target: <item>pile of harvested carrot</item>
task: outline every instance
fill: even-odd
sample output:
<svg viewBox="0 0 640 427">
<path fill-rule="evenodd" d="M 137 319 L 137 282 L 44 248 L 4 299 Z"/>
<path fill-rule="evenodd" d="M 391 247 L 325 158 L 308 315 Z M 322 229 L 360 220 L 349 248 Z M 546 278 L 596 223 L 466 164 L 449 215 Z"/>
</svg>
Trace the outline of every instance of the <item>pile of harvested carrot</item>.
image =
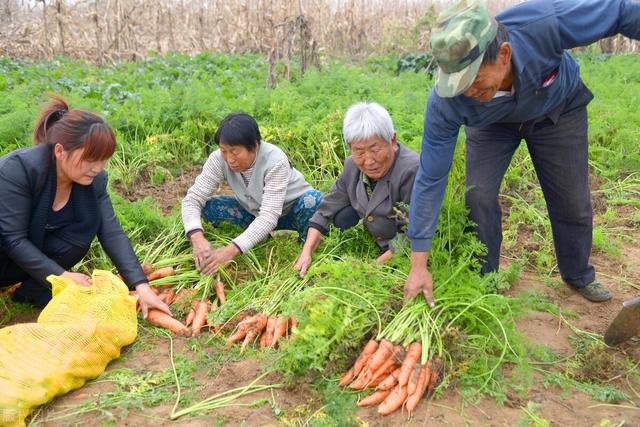
<svg viewBox="0 0 640 427">
<path fill-rule="evenodd" d="M 217 309 L 218 303 L 207 300 L 208 284 L 205 288 L 203 297 L 198 300 L 193 300 L 198 290 L 184 288 L 176 292 L 172 283 L 157 285 L 151 282 L 176 275 L 174 267 L 165 267 L 154 270 L 152 264 L 140 264 L 151 285 L 151 289 L 158 295 L 160 299 L 168 305 L 191 305 L 184 323 L 157 309 L 150 309 L 147 316 L 147 321 L 152 324 L 172 331 L 177 334 L 184 335 L 189 334 L 188 326 L 191 326 L 191 335 L 195 337 L 200 333 L 202 329 L 207 323 L 207 314 Z M 226 298 L 223 283 L 219 280 L 213 285 L 219 304 L 225 304 Z M 212 282 L 212 278 L 208 277 L 203 279 L 207 283 Z M 137 291 L 131 291 L 130 295 L 137 296 Z M 139 305 L 136 310 L 140 311 Z"/>
<path fill-rule="evenodd" d="M 237 325 L 233 334 L 228 338 L 227 342 L 231 344 L 242 341 L 241 354 L 249 344 L 254 341 L 260 336 L 259 344 L 260 348 L 274 348 L 277 344 L 279 339 L 288 335 L 289 332 L 297 323 L 293 317 L 275 316 L 267 317 L 265 314 L 259 313 L 252 316 L 241 315 L 241 320 Z"/>
<path fill-rule="evenodd" d="M 369 341 L 356 361 L 339 382 L 340 386 L 348 386 L 353 389 L 362 390 L 369 388 L 378 388 L 375 392 L 358 402 L 361 407 L 379 404 L 378 411 L 381 415 L 389 415 L 401 407 L 406 408 L 409 414 L 413 413 L 422 397 L 430 398 L 438 384 L 442 376 L 443 365 L 440 359 L 428 360 L 424 365 L 420 363 L 422 354 L 422 345 L 418 342 L 411 343 L 406 349 L 383 339 L 379 342 L 373 340 Z"/>
</svg>

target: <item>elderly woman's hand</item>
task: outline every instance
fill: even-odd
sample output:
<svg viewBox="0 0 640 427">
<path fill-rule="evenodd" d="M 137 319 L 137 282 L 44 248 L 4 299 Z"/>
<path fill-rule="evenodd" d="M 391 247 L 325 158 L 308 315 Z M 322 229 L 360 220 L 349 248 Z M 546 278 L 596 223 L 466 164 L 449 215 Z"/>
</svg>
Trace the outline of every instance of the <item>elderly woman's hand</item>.
<svg viewBox="0 0 640 427">
<path fill-rule="evenodd" d="M 205 237 L 203 233 L 199 231 L 191 235 L 190 239 L 192 243 L 192 248 L 193 256 L 195 264 L 197 270 L 201 271 L 208 263 L 210 259 L 213 254 L 213 250 L 211 245 Z"/>
<path fill-rule="evenodd" d="M 294 265 L 294 269 L 298 271 L 300 278 L 304 278 L 312 262 L 312 258 L 311 254 L 303 250 Z"/>
<path fill-rule="evenodd" d="M 143 283 L 136 286 L 136 290 L 138 294 L 138 300 L 141 310 L 144 319 L 146 319 L 150 309 L 157 309 L 166 313 L 172 315 L 168 305 L 161 300 L 151 289 L 148 283 Z"/>
<path fill-rule="evenodd" d="M 240 251 L 236 245 L 232 243 L 222 248 L 216 249 L 208 259 L 206 265 L 202 266 L 200 270 L 201 274 L 206 275 L 211 275 L 217 273 L 220 266 L 226 264 L 235 258 L 240 252 Z"/>
</svg>

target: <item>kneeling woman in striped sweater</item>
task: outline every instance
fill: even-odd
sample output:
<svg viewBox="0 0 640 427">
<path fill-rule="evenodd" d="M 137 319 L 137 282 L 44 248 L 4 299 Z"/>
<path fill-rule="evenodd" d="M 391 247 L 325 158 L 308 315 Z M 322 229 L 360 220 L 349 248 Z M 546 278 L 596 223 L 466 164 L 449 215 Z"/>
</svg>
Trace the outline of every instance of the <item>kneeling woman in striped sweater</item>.
<svg viewBox="0 0 640 427">
<path fill-rule="evenodd" d="M 258 125 L 254 118 L 245 113 L 233 113 L 223 119 L 214 137 L 215 143 L 220 147 L 210 155 L 195 183 L 189 190 L 182 204 L 182 219 L 187 237 L 191 240 L 196 267 L 203 274 L 215 274 L 220 266 L 230 261 L 240 253 L 244 253 L 263 240 L 275 229 L 297 230 L 301 241 L 306 237 L 309 220 L 313 215 L 322 198 L 321 193 L 311 187 L 300 172 L 293 167 L 284 152 L 273 144 L 262 141 Z M 227 222 L 247 228 L 228 245 L 214 250 L 204 236 L 201 217 L 215 225 Z M 233 192 L 233 196 L 213 195 L 225 181 Z"/>
</svg>

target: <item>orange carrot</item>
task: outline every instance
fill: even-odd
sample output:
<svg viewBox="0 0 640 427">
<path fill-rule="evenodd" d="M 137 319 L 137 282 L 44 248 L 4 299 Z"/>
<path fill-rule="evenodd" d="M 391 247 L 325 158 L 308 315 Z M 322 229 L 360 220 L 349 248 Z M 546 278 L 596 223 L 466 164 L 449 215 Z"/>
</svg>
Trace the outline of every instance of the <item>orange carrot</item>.
<svg viewBox="0 0 640 427">
<path fill-rule="evenodd" d="M 261 348 L 268 347 L 271 341 L 273 334 L 275 328 L 276 318 L 277 317 L 273 316 L 269 318 L 268 317 L 267 325 L 264 333 L 262 334 L 260 342 L 260 346 Z"/>
<path fill-rule="evenodd" d="M 172 300 L 172 304 L 185 303 L 189 303 L 191 298 L 195 295 L 197 291 L 193 289 L 188 289 L 184 288 L 186 289 L 181 289 L 176 295 L 173 301 Z"/>
<path fill-rule="evenodd" d="M 381 390 L 389 390 L 393 388 L 398 382 L 398 377 L 400 370 L 401 369 L 397 368 L 382 381 L 377 387 Z"/>
<path fill-rule="evenodd" d="M 371 357 L 367 365 L 370 371 L 375 372 L 392 354 L 394 347 L 392 343 L 386 340 L 382 340 L 379 345 L 377 350 Z"/>
<path fill-rule="evenodd" d="M 275 347 L 279 338 L 285 336 L 287 331 L 287 318 L 281 316 L 277 316 L 275 325 L 274 329 L 269 347 Z"/>
<path fill-rule="evenodd" d="M 158 279 L 175 275 L 175 271 L 173 267 L 165 267 L 157 270 L 147 275 L 147 280 L 150 282 Z"/>
<path fill-rule="evenodd" d="M 405 358 L 402 364 L 400 374 L 398 378 L 398 383 L 402 386 L 406 385 L 408 382 L 415 364 L 421 356 L 422 348 L 421 344 L 419 342 L 415 342 L 409 345 Z"/>
<path fill-rule="evenodd" d="M 246 337 L 247 333 L 247 329 L 237 329 L 235 333 L 233 334 L 227 339 L 227 343 L 232 343 L 237 342 L 241 340 Z"/>
<path fill-rule="evenodd" d="M 374 372 L 371 368 L 371 363 L 367 364 L 358 377 L 350 386 L 351 388 L 358 389 L 364 389 L 370 387 L 374 387 L 384 380 L 385 377 L 392 372 L 399 364 L 396 357 L 404 353 L 403 347 L 398 345 L 392 347 L 392 351 L 387 360 L 385 360 Z"/>
<path fill-rule="evenodd" d="M 379 380 L 378 383 L 382 381 L 385 377 L 394 371 L 397 367 L 397 362 L 391 357 L 386 361 L 373 373 L 372 373 L 371 377 L 367 383 L 364 388 L 372 386 L 373 381 Z"/>
<path fill-rule="evenodd" d="M 357 403 L 357 406 L 364 407 L 376 404 L 381 402 L 386 399 L 391 392 L 391 390 L 378 390 L 373 393 L 365 398 L 361 400 Z"/>
<path fill-rule="evenodd" d="M 426 397 L 429 400 L 432 396 L 440 381 L 443 368 L 441 359 L 437 358 L 432 363 L 430 375 L 428 382 Z"/>
<path fill-rule="evenodd" d="M 265 331 L 261 334 L 259 342 L 259 346 L 260 348 L 264 348 L 267 347 L 267 342 L 268 340 L 267 335 L 267 331 L 265 327 Z"/>
<path fill-rule="evenodd" d="M 227 343 L 231 343 L 236 342 L 246 337 L 247 332 L 253 325 L 257 323 L 259 319 L 257 315 L 245 318 L 244 319 L 245 314 L 241 313 L 239 317 L 243 319 L 237 324 L 235 333 L 230 336 L 227 340 Z"/>
<path fill-rule="evenodd" d="M 341 379 L 338 385 L 342 387 L 345 386 L 351 382 L 354 377 L 354 369 L 352 366 L 345 374 Z"/>
<path fill-rule="evenodd" d="M 379 405 L 378 409 L 378 413 L 382 415 L 388 415 L 390 414 L 402 406 L 405 401 L 407 397 L 407 386 L 401 386 L 398 384 L 390 393 L 384 401 Z"/>
<path fill-rule="evenodd" d="M 159 310 L 153 308 L 149 310 L 147 317 L 147 321 L 152 324 L 158 326 L 168 329 L 177 334 L 188 334 L 188 330 L 186 326 L 179 321 L 175 319 L 169 315 Z"/>
<path fill-rule="evenodd" d="M 215 291 L 220 303 L 220 305 L 224 304 L 226 302 L 226 298 L 224 289 L 224 285 L 221 281 L 217 281 L 214 286 Z"/>
<path fill-rule="evenodd" d="M 268 319 L 264 314 L 259 313 L 255 317 L 259 318 L 248 330 L 240 350 L 240 353 L 243 353 L 247 345 L 253 341 L 257 336 L 266 326 Z"/>
<path fill-rule="evenodd" d="M 417 384 L 417 387 L 413 394 L 409 394 L 406 403 L 406 408 L 409 413 L 413 412 L 417 406 L 420 400 L 424 394 L 429 382 L 430 376 L 430 364 L 428 361 L 427 364 L 422 367 Z M 411 384 L 411 381 L 408 383 Z"/>
<path fill-rule="evenodd" d="M 159 295 L 160 295 L 160 288 L 159 288 L 156 286 L 150 286 L 150 287 L 154 294 Z"/>
<path fill-rule="evenodd" d="M 158 296 L 158 297 L 161 301 L 166 303 L 167 301 L 168 296 L 169 296 L 168 292 L 161 292 Z"/>
<path fill-rule="evenodd" d="M 423 369 L 423 367 L 419 362 L 415 364 L 409 380 L 407 384 L 407 391 L 409 396 L 413 395 L 418 387 L 418 383 Z"/>
<path fill-rule="evenodd" d="M 186 318 L 185 324 L 186 326 L 190 326 L 192 324 L 196 314 L 196 307 L 197 303 L 194 302 L 191 306 Z"/>
<path fill-rule="evenodd" d="M 209 310 L 209 304 L 205 301 L 199 301 L 196 305 L 195 310 L 195 314 L 192 325 L 192 336 L 194 337 L 198 335 L 206 322 L 206 316 Z"/>
<path fill-rule="evenodd" d="M 353 366 L 354 372 L 354 376 L 358 376 L 362 370 L 365 366 L 370 357 L 375 353 L 379 346 L 379 344 L 374 340 L 370 340 L 365 346 L 362 352 L 356 361 Z"/>
<path fill-rule="evenodd" d="M 167 297 L 166 295 L 165 303 L 168 305 L 172 304 L 176 296 L 176 293 L 174 289 L 171 288 L 166 291 Z"/>
<path fill-rule="evenodd" d="M 356 390 L 360 390 L 364 389 L 367 385 L 373 378 L 373 374 L 367 366 L 365 366 L 355 380 L 349 384 L 349 388 Z"/>
</svg>

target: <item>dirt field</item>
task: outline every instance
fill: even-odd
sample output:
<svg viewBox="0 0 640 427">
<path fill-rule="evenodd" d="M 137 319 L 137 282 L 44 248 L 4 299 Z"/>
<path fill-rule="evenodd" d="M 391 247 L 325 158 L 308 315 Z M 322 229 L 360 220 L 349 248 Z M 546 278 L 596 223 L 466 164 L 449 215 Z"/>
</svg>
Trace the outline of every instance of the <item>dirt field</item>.
<svg viewBox="0 0 640 427">
<path fill-rule="evenodd" d="M 537 413 L 554 426 L 640 426 L 640 410 L 631 406 L 640 406 L 640 384 L 629 385 L 625 379 L 627 372 L 619 372 L 611 376 L 610 384 L 631 395 L 633 402 L 622 402 L 618 405 L 605 405 L 573 389 L 562 390 L 558 387 L 545 388 L 538 376 L 531 393 L 525 398 L 511 395 L 505 405 L 498 406 L 493 399 L 486 398 L 477 404 L 464 407 L 455 387 L 449 387 L 438 400 L 421 403 L 412 419 L 408 420 L 406 414 L 397 413 L 385 418 L 380 417 L 374 409 L 363 409 L 356 412 L 363 425 L 380 426 L 402 425 L 457 426 L 513 426 L 522 421 L 529 400 L 541 405 Z M 240 401 L 251 402 L 259 398 L 268 399 L 269 403 L 256 407 L 226 408 L 204 416 L 183 418 L 173 422 L 168 419 L 174 403 L 143 409 L 111 410 L 112 417 L 95 411 L 52 421 L 61 411 L 98 398 L 103 394 L 113 390 L 113 383 L 99 380 L 56 400 L 36 414 L 35 425 L 95 425 L 112 424 L 126 426 L 151 425 L 284 425 L 290 419 L 292 425 L 312 425 L 316 411 L 322 410 L 321 404 L 303 378 L 296 386 L 250 396 Z M 618 312 L 623 301 L 639 294 L 629 283 L 640 284 L 640 249 L 637 244 L 623 243 L 624 264 L 617 262 L 598 252 L 593 253 L 592 260 L 603 283 L 610 287 L 614 294 L 612 302 L 592 304 L 564 285 L 548 286 L 533 273 L 525 272 L 508 293 L 516 295 L 523 290 L 534 288 L 543 291 L 557 306 L 577 313 L 571 322 L 582 330 L 602 334 Z M 520 330 L 533 341 L 545 345 L 558 354 L 571 358 L 574 350 L 568 339 L 575 334 L 554 316 L 548 313 L 534 312 L 518 322 Z M 227 361 L 222 369 L 211 375 L 205 370 L 197 371 L 202 387 L 194 397 L 201 398 L 250 383 L 260 372 L 260 360 L 251 358 Z M 157 371 L 171 367 L 168 338 L 152 335 L 149 346 L 135 346 L 124 351 L 125 357 L 112 363 L 107 370 L 130 368 L 141 374 L 148 370 Z M 198 172 L 197 167 L 161 187 L 145 186 L 122 194 L 130 200 L 162 194 L 162 211 L 168 213 L 179 201 Z M 640 339 L 635 339 L 616 349 L 611 349 L 603 357 L 612 361 L 627 354 L 636 362 L 640 362 Z M 174 353 L 196 358 L 187 338 L 174 338 Z M 16 322 L 34 320 L 36 315 L 17 317 Z M 630 236 L 632 242 L 639 242 L 640 232 L 636 231 Z M 207 354 L 203 345 L 205 356 L 225 358 L 225 354 Z M 264 382 L 275 383 L 281 379 L 270 376 Z M 622 208 L 620 218 L 626 214 Z"/>
</svg>

